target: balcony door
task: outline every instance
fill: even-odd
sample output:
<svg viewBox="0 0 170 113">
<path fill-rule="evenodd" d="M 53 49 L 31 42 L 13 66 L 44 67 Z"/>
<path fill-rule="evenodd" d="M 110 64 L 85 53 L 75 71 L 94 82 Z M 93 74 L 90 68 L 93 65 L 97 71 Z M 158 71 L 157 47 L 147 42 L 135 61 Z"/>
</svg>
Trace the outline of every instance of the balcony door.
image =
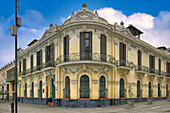
<svg viewBox="0 0 170 113">
<path fill-rule="evenodd" d="M 106 36 L 103 34 L 101 34 L 100 43 L 100 51 L 101 57 L 101 61 L 106 61 Z"/>
<path fill-rule="evenodd" d="M 52 45 L 46 46 L 45 52 L 46 51 L 45 57 L 46 59 L 46 67 L 53 66 L 54 66 L 54 61 L 53 63 L 54 59 L 54 43 L 50 44 Z"/>
<path fill-rule="evenodd" d="M 150 55 L 149 58 L 149 65 L 150 71 L 151 73 L 155 73 L 155 56 Z"/>
<path fill-rule="evenodd" d="M 141 56 L 141 52 L 142 51 L 138 50 L 138 70 L 141 70 L 142 69 L 142 65 L 141 67 L 142 64 L 141 59 L 142 57 Z"/>
<path fill-rule="evenodd" d="M 126 66 L 126 44 L 124 44 L 120 42 L 119 49 L 119 56 L 120 64 L 118 65 L 122 66 Z"/>
<path fill-rule="evenodd" d="M 92 32 L 80 32 L 80 60 L 91 60 L 92 58 Z"/>
<path fill-rule="evenodd" d="M 41 50 L 37 52 L 37 70 L 40 70 L 41 69 L 42 61 L 42 50 Z"/>
<path fill-rule="evenodd" d="M 64 60 L 63 58 L 64 62 L 65 62 L 69 61 L 69 36 L 65 36 L 67 37 L 64 37 L 63 46 L 64 50 L 63 48 L 64 52 L 63 50 L 64 58 Z"/>
</svg>

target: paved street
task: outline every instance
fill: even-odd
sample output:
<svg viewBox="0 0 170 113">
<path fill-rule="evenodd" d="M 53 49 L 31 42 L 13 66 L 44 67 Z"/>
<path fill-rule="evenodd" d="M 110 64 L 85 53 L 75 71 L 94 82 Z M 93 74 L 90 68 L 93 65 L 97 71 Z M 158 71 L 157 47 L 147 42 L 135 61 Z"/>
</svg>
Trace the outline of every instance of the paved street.
<svg viewBox="0 0 170 113">
<path fill-rule="evenodd" d="M 84 113 L 170 113 L 170 102 L 168 102 L 165 100 L 163 101 L 155 101 L 154 100 L 153 105 L 146 105 L 146 102 L 140 103 L 135 103 L 135 108 L 131 109 L 127 109 L 127 105 L 113 106 L 104 107 L 98 108 L 62 108 L 64 107 L 56 108 L 58 107 L 49 108 L 48 106 L 36 105 L 31 104 L 19 103 L 19 113 L 81 113 L 79 112 Z M 0 103 L 0 113 L 10 113 L 10 103 Z"/>
</svg>

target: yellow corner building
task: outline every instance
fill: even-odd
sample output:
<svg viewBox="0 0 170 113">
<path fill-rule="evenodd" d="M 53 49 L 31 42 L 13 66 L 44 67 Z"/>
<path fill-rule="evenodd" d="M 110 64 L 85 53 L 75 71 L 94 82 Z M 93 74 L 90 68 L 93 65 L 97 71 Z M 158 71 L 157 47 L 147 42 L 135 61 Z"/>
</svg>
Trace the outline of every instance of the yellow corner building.
<svg viewBox="0 0 170 113">
<path fill-rule="evenodd" d="M 25 103 L 39 104 L 46 105 L 50 103 L 54 106 L 75 107 L 91 107 L 115 105 L 125 104 L 129 98 L 128 89 L 131 85 L 133 94 L 132 98 L 137 102 L 143 102 L 147 100 L 147 98 L 151 97 L 155 100 L 165 99 L 168 95 L 168 89 L 170 89 L 170 51 L 164 47 L 155 48 L 140 39 L 140 35 L 144 33 L 130 24 L 126 29 L 122 21 L 119 26 L 116 22 L 114 25 L 110 24 L 104 19 L 98 16 L 97 10 L 94 12 L 88 9 L 86 3 L 84 3 L 81 9 L 75 13 L 73 12 L 70 18 L 64 22 L 64 24 L 59 26 L 51 24 L 49 29 L 47 29 L 39 40 L 33 40 L 25 50 L 21 49 L 18 50 L 18 71 L 19 75 L 18 88 L 18 98 L 20 102 Z"/>
</svg>

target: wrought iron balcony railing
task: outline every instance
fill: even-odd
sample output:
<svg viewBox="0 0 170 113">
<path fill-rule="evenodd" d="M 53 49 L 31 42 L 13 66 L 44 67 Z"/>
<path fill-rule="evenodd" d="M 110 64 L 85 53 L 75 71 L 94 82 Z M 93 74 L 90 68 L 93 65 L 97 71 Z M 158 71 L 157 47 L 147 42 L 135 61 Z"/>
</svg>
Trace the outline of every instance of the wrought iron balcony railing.
<svg viewBox="0 0 170 113">
<path fill-rule="evenodd" d="M 117 62 L 117 66 L 119 67 L 122 66 L 124 67 L 131 68 L 131 70 L 134 66 L 133 62 L 132 62 L 125 60 L 118 60 Z"/>
<path fill-rule="evenodd" d="M 55 65 L 55 61 L 54 60 L 50 60 L 46 62 L 45 61 L 45 65 L 46 69 L 48 67 L 54 67 Z M 44 64 L 42 66 L 44 69 Z"/>
<path fill-rule="evenodd" d="M 169 77 L 170 77 L 170 73 L 167 73 L 166 76 Z"/>
<path fill-rule="evenodd" d="M 135 68 L 136 71 L 141 71 L 148 72 L 149 70 L 150 69 L 146 66 L 140 65 L 136 65 Z"/>
<path fill-rule="evenodd" d="M 153 73 L 156 74 L 156 70 L 153 68 L 149 68 L 149 73 Z"/>
<path fill-rule="evenodd" d="M 110 55 L 103 55 L 99 53 L 84 54 L 79 55 L 81 54 L 79 53 L 72 53 L 67 56 L 63 55 L 59 56 L 56 60 L 56 65 L 66 62 L 70 62 L 83 61 L 88 61 L 86 60 L 90 61 L 88 60 L 92 61 L 99 62 L 104 62 L 114 64 L 116 64 L 116 61 L 114 57 Z"/>
</svg>

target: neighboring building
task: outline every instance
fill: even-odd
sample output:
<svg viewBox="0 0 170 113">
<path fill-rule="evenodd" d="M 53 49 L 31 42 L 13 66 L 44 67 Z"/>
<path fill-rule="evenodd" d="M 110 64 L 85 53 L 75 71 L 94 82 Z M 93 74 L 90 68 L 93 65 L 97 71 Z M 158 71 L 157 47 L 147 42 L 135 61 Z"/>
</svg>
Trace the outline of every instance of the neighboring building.
<svg viewBox="0 0 170 113">
<path fill-rule="evenodd" d="M 0 69 L 0 91 L 5 91 L 3 92 L 8 91 L 9 92 L 9 96 L 10 96 L 14 95 L 12 94 L 10 88 L 11 86 L 12 88 L 11 83 L 8 82 L 8 78 L 7 73 L 8 71 L 15 67 L 15 61 L 12 62 L 6 65 Z M 9 97 L 6 98 L 9 99 Z"/>
<path fill-rule="evenodd" d="M 125 28 L 123 22 L 119 25 L 116 23 L 113 25 L 109 24 L 106 20 L 98 16 L 97 10 L 94 12 L 86 8 L 87 6 L 84 2 L 83 8 L 75 13 L 73 12 L 70 18 L 64 22 L 64 24 L 60 26 L 50 24 L 50 28 L 46 31 L 40 39 L 32 41 L 25 50 L 20 49 L 18 52 L 18 65 L 19 81 L 18 86 L 20 90 L 18 90 L 20 102 L 27 103 L 41 104 L 46 105 L 51 97 L 54 106 L 77 107 L 89 107 L 113 105 L 126 103 L 126 100 L 129 99 L 128 87 L 132 85 L 133 97 L 137 101 L 145 101 L 150 96 L 154 97 L 154 99 L 165 99 L 168 95 L 168 89 L 170 85 L 170 53 L 165 49 L 158 49 L 148 44 L 140 39 L 140 34 L 143 33 L 132 25 Z M 151 95 L 152 89 L 153 91 L 153 95 Z"/>
<path fill-rule="evenodd" d="M 13 101 L 14 100 L 15 90 L 15 64 L 13 64 L 13 68 L 12 68 L 7 71 L 7 83 L 6 87 L 7 85 L 7 90 L 9 93 L 9 97 L 7 97 L 8 100 L 12 100 Z"/>
</svg>

